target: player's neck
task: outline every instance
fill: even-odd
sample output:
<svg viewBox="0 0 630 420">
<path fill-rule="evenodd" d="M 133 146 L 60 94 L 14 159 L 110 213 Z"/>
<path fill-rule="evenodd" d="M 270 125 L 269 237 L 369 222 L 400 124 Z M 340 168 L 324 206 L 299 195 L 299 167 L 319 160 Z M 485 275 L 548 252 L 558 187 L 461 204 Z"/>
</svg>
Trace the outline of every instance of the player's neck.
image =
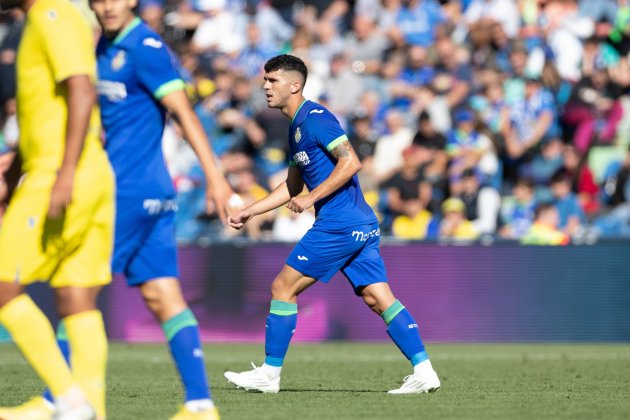
<svg viewBox="0 0 630 420">
<path fill-rule="evenodd" d="M 305 99 L 303 95 L 298 96 L 300 97 L 291 97 L 287 104 L 281 111 L 286 116 L 292 121 L 300 107 L 306 99 Z"/>
<path fill-rule="evenodd" d="M 133 24 L 136 18 L 135 14 L 131 14 L 126 20 L 119 30 L 115 31 L 108 32 L 104 32 L 105 37 L 109 40 L 112 41 L 116 40 L 119 36 L 119 35 L 127 32 L 132 24 Z"/>
</svg>

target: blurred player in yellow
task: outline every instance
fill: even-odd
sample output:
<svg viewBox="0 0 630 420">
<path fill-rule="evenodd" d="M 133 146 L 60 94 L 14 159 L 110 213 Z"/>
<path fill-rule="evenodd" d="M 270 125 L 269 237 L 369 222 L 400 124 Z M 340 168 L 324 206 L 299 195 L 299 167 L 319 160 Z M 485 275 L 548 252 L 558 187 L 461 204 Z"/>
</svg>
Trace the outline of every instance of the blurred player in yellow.
<svg viewBox="0 0 630 420">
<path fill-rule="evenodd" d="M 21 131 L 19 151 L 23 164 L 24 176 L 10 203 L 0 231 L 0 322 L 10 333 L 15 343 L 55 397 L 55 405 L 44 403 L 40 396 L 19 407 L 0 410 L 0 419 L 56 419 L 73 420 L 105 418 L 105 370 L 107 355 L 107 342 L 101 313 L 96 308 L 96 298 L 101 287 L 111 281 L 110 266 L 113 236 L 114 200 L 113 173 L 99 139 L 99 117 L 94 107 L 96 95 L 93 83 L 96 71 L 92 30 L 76 7 L 66 0 L 0 0 L 2 8 L 20 7 L 27 15 L 17 58 L 17 87 L 18 119 Z M 47 280 L 54 289 L 58 312 L 72 351 L 70 370 L 57 344 L 49 321 L 23 290 L 31 282 Z"/>
</svg>

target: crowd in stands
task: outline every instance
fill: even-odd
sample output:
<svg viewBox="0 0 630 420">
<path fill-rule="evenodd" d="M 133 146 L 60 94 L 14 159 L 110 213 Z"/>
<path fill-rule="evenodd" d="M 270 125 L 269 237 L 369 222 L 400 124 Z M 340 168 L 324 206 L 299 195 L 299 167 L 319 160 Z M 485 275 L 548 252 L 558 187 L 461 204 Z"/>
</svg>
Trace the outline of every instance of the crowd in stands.
<svg viewBox="0 0 630 420">
<path fill-rule="evenodd" d="M 268 109 L 261 87 L 264 61 L 283 52 L 301 57 L 310 69 L 304 96 L 328 107 L 340 121 L 363 164 L 359 177 L 367 198 L 380 218 L 382 235 L 405 240 L 503 238 L 534 244 L 561 244 L 601 237 L 629 237 L 630 229 L 630 3 L 625 0 L 311 0 L 140 0 L 139 15 L 165 38 L 179 60 L 190 97 L 230 183 L 246 204 L 263 196 L 286 177 L 289 121 L 277 110 Z M 202 171 L 174 122 L 170 122 L 164 136 L 165 155 L 178 192 L 178 238 L 183 242 L 231 240 L 240 235 L 255 240 L 295 241 L 315 221 L 312 212 L 294 214 L 285 209 L 252 220 L 241 233 L 224 228 L 213 216 L 204 214 Z M 11 151 L 18 137 L 10 71 L 21 26 L 19 13 L 0 14 L 0 98 L 3 102 L 1 148 Z"/>
</svg>

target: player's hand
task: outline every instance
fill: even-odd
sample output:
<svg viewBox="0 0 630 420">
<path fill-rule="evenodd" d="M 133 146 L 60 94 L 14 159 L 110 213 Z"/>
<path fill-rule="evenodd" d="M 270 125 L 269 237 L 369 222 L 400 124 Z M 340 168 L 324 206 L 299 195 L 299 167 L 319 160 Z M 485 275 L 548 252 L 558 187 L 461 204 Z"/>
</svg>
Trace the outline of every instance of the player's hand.
<svg viewBox="0 0 630 420">
<path fill-rule="evenodd" d="M 73 188 L 74 174 L 64 172 L 60 172 L 57 177 L 52 189 L 48 213 L 48 217 L 52 219 L 57 219 L 61 217 L 72 201 L 72 192 Z"/>
<path fill-rule="evenodd" d="M 206 193 L 206 211 L 210 214 L 214 208 L 223 223 L 226 223 L 229 206 L 229 200 L 234 193 L 228 182 L 224 179 L 220 180 L 214 180 L 208 187 Z"/>
<path fill-rule="evenodd" d="M 293 197 L 287 204 L 286 207 L 292 211 L 297 213 L 301 213 L 305 210 L 313 206 L 314 205 L 314 201 L 309 193 L 305 195 Z"/>
<path fill-rule="evenodd" d="M 243 209 L 236 212 L 228 217 L 228 224 L 233 228 L 239 230 L 244 226 L 244 224 L 254 216 L 252 212 L 247 209 Z"/>
</svg>

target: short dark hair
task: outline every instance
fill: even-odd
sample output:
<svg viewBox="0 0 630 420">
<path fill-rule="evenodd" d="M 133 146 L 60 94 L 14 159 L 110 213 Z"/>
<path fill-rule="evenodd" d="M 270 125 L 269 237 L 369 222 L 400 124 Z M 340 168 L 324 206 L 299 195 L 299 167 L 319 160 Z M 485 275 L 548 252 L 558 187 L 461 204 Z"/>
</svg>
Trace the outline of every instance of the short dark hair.
<svg viewBox="0 0 630 420">
<path fill-rule="evenodd" d="M 274 57 L 270 59 L 265 63 L 264 68 L 265 72 L 267 73 L 280 70 L 289 71 L 297 71 L 303 76 L 304 82 L 306 82 L 308 71 L 306 66 L 304 62 L 298 57 L 286 54 L 282 54 Z"/>
</svg>

